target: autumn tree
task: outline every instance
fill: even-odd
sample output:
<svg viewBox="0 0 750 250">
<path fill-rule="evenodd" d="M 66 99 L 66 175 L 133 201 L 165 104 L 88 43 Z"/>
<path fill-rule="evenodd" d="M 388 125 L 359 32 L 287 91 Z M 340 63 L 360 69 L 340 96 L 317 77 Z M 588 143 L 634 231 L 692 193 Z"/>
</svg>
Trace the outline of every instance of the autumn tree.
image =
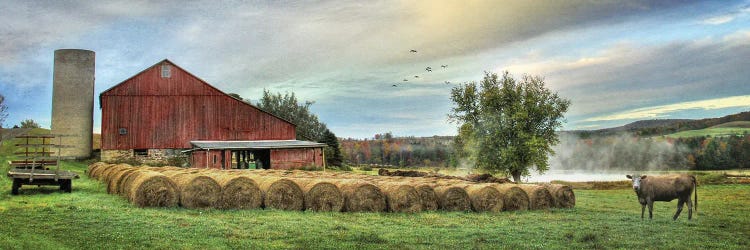
<svg viewBox="0 0 750 250">
<path fill-rule="evenodd" d="M 563 115 L 568 109 L 571 102 L 546 88 L 543 77 L 524 75 L 518 80 L 505 71 L 500 78 L 496 73 L 487 73 L 479 84 L 472 82 L 454 87 L 451 92 L 452 108 L 449 119 L 465 129 L 459 130 L 464 140 L 471 141 L 472 148 L 462 150 L 470 152 L 473 163 L 479 168 L 491 173 L 503 173 L 511 175 L 517 183 L 522 176 L 529 175 L 529 169 L 535 169 L 540 173 L 548 170 L 548 154 L 553 154 L 552 146 L 559 142 L 556 130 L 562 126 Z M 468 131 L 463 124 L 471 124 Z"/>
</svg>

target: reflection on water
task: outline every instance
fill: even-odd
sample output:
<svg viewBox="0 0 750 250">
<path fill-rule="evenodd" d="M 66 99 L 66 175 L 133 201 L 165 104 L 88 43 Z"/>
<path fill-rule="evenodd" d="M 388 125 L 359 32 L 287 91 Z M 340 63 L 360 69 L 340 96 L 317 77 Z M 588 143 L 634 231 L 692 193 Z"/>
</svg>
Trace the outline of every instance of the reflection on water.
<svg viewBox="0 0 750 250">
<path fill-rule="evenodd" d="M 524 182 L 549 182 L 553 180 L 576 182 L 591 181 L 619 181 L 628 180 L 626 177 L 627 174 L 633 174 L 636 172 L 614 171 L 602 171 L 598 172 L 582 170 L 550 170 L 541 175 L 533 171 L 531 176 L 522 178 Z"/>
</svg>

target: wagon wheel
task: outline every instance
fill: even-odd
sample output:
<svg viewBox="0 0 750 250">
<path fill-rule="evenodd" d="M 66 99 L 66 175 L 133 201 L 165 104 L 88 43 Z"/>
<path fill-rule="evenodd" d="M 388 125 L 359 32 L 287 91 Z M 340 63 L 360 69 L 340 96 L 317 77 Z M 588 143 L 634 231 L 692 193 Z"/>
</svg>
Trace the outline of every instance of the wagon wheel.
<svg viewBox="0 0 750 250">
<path fill-rule="evenodd" d="M 18 195 L 19 193 L 19 189 L 21 186 L 21 180 L 16 178 L 13 179 L 11 194 L 14 195 Z"/>
</svg>

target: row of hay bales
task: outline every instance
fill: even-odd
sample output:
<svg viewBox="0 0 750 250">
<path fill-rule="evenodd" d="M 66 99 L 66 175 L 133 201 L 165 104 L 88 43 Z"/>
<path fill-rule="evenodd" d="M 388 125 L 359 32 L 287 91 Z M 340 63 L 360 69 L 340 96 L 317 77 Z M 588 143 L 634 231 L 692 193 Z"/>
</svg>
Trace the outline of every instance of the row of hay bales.
<svg viewBox="0 0 750 250">
<path fill-rule="evenodd" d="M 374 176 L 342 172 L 267 170 L 221 170 L 166 167 L 133 166 L 124 164 L 93 163 L 87 170 L 88 176 L 106 184 L 108 193 L 121 195 L 140 207 L 167 207 L 179 205 L 188 208 L 244 209 L 267 208 L 286 210 L 304 210 L 321 211 L 416 212 L 433 210 L 492 212 L 533 209 L 570 208 L 575 206 L 575 197 L 571 187 L 560 185 L 526 185 L 483 183 L 479 184 L 460 180 L 425 177 Z"/>
</svg>

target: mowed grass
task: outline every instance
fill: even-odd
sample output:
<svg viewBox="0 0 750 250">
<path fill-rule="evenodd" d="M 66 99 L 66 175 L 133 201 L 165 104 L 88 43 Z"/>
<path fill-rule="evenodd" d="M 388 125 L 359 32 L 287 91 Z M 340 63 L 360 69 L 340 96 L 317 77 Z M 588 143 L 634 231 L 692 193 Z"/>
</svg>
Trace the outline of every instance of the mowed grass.
<svg viewBox="0 0 750 250">
<path fill-rule="evenodd" d="M 714 137 L 718 136 L 741 135 L 750 134 L 750 121 L 735 121 L 737 122 L 732 122 L 721 124 L 711 127 L 705 129 L 684 131 L 666 135 L 666 137 L 677 138 L 693 137 L 704 136 L 710 136 Z"/>
<path fill-rule="evenodd" d="M 654 220 L 640 220 L 640 208 L 632 189 L 606 190 L 576 190 L 577 204 L 575 209 L 495 213 L 427 212 L 413 214 L 391 213 L 326 213 L 265 210 L 197 210 L 178 208 L 136 208 L 121 197 L 107 194 L 104 185 L 85 176 L 85 163 L 65 162 L 61 168 L 78 172 L 83 177 L 73 181 L 73 193 L 63 193 L 53 186 L 23 186 L 21 195 L 10 196 L 10 178 L 0 177 L 0 249 L 130 249 L 134 248 L 175 249 L 227 249 L 240 248 L 261 249 L 276 248 L 331 249 L 420 249 L 424 248 L 443 249 L 457 248 L 502 249 L 590 249 L 595 248 L 750 249 L 750 185 L 699 185 L 699 211 L 690 222 L 685 211 L 677 221 L 670 220 L 677 202 L 660 202 L 655 204 Z M 8 171 L 7 156 L 0 156 L 0 171 Z"/>
</svg>

